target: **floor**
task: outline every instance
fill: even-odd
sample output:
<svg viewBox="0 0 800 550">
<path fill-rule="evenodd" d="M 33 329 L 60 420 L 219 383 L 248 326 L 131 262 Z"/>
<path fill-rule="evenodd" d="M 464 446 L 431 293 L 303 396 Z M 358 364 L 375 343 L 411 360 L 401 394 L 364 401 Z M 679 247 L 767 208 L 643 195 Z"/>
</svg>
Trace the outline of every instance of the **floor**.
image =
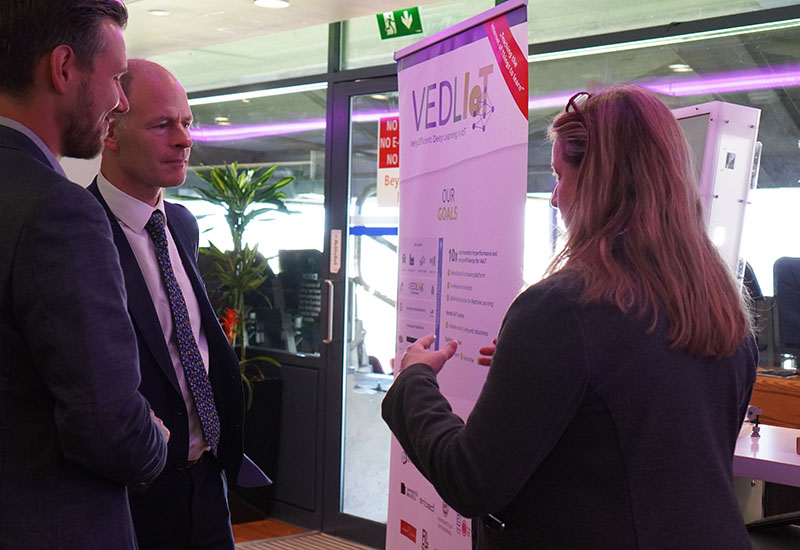
<svg viewBox="0 0 800 550">
<path fill-rule="evenodd" d="M 241 543 L 236 545 L 237 550 L 374 550 L 365 546 L 332 536 L 317 532 L 307 533 L 258 541 Z"/>
<path fill-rule="evenodd" d="M 234 539 L 237 544 L 240 543 L 299 534 L 309 532 L 305 529 L 298 527 L 273 519 L 266 519 L 262 520 L 243 523 L 233 524 Z"/>
<path fill-rule="evenodd" d="M 392 380 L 392 376 L 369 373 L 355 373 L 349 372 L 346 378 L 344 459 L 342 497 L 342 509 L 344 513 L 382 523 L 387 522 L 389 484 L 389 472 L 391 433 L 381 417 L 381 402 Z"/>
<path fill-rule="evenodd" d="M 370 548 L 350 541 L 315 531 L 310 531 L 273 519 L 266 519 L 247 523 L 233 524 L 234 537 L 237 550 L 371 550 Z"/>
</svg>

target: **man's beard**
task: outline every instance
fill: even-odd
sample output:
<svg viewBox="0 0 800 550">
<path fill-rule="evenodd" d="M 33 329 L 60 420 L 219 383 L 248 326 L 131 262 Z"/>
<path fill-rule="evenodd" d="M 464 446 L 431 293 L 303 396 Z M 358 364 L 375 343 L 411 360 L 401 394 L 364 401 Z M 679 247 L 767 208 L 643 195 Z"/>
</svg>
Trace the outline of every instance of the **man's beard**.
<svg viewBox="0 0 800 550">
<path fill-rule="evenodd" d="M 62 135 L 62 152 L 64 156 L 76 158 L 89 159 L 95 157 L 101 152 L 103 135 L 105 128 L 94 119 L 95 103 L 93 95 L 88 84 L 88 79 L 84 79 L 80 84 L 79 95 L 79 100 L 76 108 L 69 113 L 67 125 Z"/>
</svg>

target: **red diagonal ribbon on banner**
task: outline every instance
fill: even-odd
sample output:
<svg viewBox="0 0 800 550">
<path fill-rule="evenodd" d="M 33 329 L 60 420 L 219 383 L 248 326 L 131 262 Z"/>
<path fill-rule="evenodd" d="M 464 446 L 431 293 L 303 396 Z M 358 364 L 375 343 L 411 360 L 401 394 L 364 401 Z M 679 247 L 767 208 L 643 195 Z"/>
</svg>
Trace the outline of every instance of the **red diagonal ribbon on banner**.
<svg viewBox="0 0 800 550">
<path fill-rule="evenodd" d="M 522 51 L 511 31 L 504 14 L 483 24 L 490 44 L 506 83 L 523 116 L 528 120 L 528 66 L 527 57 Z"/>
</svg>

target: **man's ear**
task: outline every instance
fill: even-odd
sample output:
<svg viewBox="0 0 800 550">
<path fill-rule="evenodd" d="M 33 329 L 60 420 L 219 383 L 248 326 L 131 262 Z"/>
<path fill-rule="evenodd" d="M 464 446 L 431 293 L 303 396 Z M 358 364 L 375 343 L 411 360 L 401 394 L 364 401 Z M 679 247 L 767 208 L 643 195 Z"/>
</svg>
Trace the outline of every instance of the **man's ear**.
<svg viewBox="0 0 800 550">
<path fill-rule="evenodd" d="M 55 90 L 62 94 L 66 93 L 70 87 L 80 82 L 80 77 L 75 54 L 71 47 L 66 45 L 59 45 L 51 51 L 48 58 L 49 62 L 49 73 L 52 84 Z"/>
<path fill-rule="evenodd" d="M 106 135 L 104 139 L 104 147 L 109 150 L 113 151 L 117 151 L 119 147 L 118 134 L 117 128 L 118 128 L 119 121 L 112 117 L 108 125 L 108 129 Z"/>
</svg>

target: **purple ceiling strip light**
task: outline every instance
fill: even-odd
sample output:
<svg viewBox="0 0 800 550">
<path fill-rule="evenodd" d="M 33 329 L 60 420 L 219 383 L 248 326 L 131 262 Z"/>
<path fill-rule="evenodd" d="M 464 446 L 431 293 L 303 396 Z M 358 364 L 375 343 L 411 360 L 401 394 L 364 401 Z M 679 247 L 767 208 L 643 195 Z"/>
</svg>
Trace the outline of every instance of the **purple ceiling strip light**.
<svg viewBox="0 0 800 550">
<path fill-rule="evenodd" d="M 530 97 L 528 103 L 528 110 L 563 108 L 571 97 L 580 90 L 575 90 L 568 92 L 559 92 L 555 94 L 544 96 L 538 96 Z"/>
<path fill-rule="evenodd" d="M 325 130 L 326 122 L 324 118 L 319 119 L 310 119 L 294 122 L 287 122 L 234 126 L 215 126 L 195 128 L 191 130 L 192 139 L 201 142 L 227 141 L 288 134 L 320 130 Z"/>
<path fill-rule="evenodd" d="M 652 91 L 666 95 L 677 96 L 688 96 L 712 93 L 724 93 L 783 87 L 794 87 L 800 85 L 800 65 L 794 65 L 756 71 L 744 71 L 720 74 L 713 76 L 678 79 L 660 79 L 638 82 L 639 85 Z"/>
<path fill-rule="evenodd" d="M 293 122 L 269 123 L 253 125 L 227 126 L 203 126 L 191 130 L 193 140 L 203 142 L 230 141 L 314 131 L 324 130 L 326 126 L 326 119 L 310 119 Z M 356 122 L 364 122 L 377 121 L 386 116 L 397 116 L 399 112 L 373 111 L 361 111 L 354 114 L 352 118 Z"/>
<path fill-rule="evenodd" d="M 400 115 L 398 111 L 389 111 L 375 110 L 373 111 L 357 111 L 353 113 L 351 118 L 353 122 L 376 122 L 383 118 L 396 116 Z"/>
</svg>

